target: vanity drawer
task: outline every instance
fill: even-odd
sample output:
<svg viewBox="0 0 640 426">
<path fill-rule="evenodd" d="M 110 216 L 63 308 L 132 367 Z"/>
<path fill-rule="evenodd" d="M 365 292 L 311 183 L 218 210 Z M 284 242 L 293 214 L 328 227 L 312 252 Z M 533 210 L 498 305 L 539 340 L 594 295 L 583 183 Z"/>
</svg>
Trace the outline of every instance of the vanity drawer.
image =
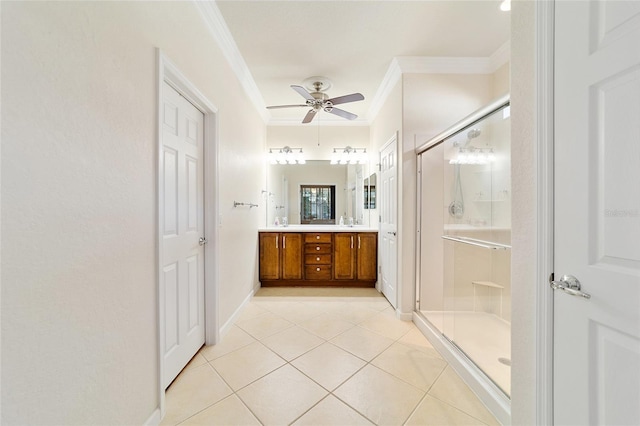
<svg viewBox="0 0 640 426">
<path fill-rule="evenodd" d="M 321 243 L 314 244 L 306 243 L 305 246 L 305 254 L 331 254 L 332 249 L 332 245 L 331 244 Z"/>
<path fill-rule="evenodd" d="M 330 265 L 306 265 L 305 268 L 305 276 L 307 280 L 332 280 L 332 269 Z"/>
<path fill-rule="evenodd" d="M 305 233 L 305 243 L 331 243 L 332 241 L 332 233 Z"/>
<path fill-rule="evenodd" d="M 305 265 L 331 265 L 331 261 L 332 259 L 330 254 L 306 254 L 305 257 Z"/>
</svg>

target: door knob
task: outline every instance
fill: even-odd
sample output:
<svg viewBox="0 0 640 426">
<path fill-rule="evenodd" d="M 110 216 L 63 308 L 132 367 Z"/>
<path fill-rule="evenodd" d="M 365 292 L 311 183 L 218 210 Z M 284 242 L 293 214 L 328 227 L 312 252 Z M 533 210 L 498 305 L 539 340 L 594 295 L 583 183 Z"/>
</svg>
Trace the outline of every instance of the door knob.
<svg viewBox="0 0 640 426">
<path fill-rule="evenodd" d="M 587 293 L 581 291 L 581 285 L 578 279 L 571 275 L 563 275 L 558 282 L 552 279 L 553 275 L 552 275 L 549 280 L 551 288 L 555 290 L 561 290 L 571 295 L 576 296 L 582 297 L 586 299 L 590 299 L 591 295 Z"/>
<path fill-rule="evenodd" d="M 200 237 L 199 240 L 199 245 L 202 246 L 208 243 L 208 240 L 206 238 L 202 237 Z"/>
</svg>

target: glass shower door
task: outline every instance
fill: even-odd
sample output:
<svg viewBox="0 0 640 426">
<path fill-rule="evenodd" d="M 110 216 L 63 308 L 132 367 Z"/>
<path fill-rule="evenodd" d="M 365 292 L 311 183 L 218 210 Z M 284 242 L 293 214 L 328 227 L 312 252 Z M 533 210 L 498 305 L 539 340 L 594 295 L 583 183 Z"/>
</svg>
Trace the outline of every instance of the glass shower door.
<svg viewBox="0 0 640 426">
<path fill-rule="evenodd" d="M 506 394 L 510 395 L 510 228 L 510 142 L 508 109 L 503 108 L 460 130 L 421 154 L 421 208 L 420 275 L 418 296 L 420 313 L 449 340 L 456 346 Z"/>
</svg>

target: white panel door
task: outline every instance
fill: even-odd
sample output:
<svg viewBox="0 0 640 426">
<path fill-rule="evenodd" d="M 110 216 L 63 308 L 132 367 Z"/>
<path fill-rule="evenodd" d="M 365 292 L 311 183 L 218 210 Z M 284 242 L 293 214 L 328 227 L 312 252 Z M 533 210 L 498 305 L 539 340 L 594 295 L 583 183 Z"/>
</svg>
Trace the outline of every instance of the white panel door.
<svg viewBox="0 0 640 426">
<path fill-rule="evenodd" d="M 640 1 L 599 1 L 556 1 L 555 80 L 555 214 L 554 269 L 556 283 L 566 274 L 574 276 L 581 282 L 581 291 L 590 295 L 589 299 L 558 289 L 554 292 L 554 423 L 558 425 L 580 424 L 625 425 L 640 425 Z"/>
<path fill-rule="evenodd" d="M 397 308 L 397 206 L 398 202 L 397 195 L 397 141 L 395 137 L 380 150 L 381 184 L 379 199 L 380 205 L 380 227 L 381 269 L 382 292 L 393 307 Z"/>
<path fill-rule="evenodd" d="M 204 247 L 199 240 L 204 234 L 203 126 L 204 115 L 169 85 L 164 82 L 162 109 L 162 159 L 160 172 L 162 177 L 161 200 L 162 221 L 161 225 L 162 265 L 160 281 L 161 307 L 164 311 L 164 355 L 163 387 L 168 386 L 204 343 Z"/>
</svg>

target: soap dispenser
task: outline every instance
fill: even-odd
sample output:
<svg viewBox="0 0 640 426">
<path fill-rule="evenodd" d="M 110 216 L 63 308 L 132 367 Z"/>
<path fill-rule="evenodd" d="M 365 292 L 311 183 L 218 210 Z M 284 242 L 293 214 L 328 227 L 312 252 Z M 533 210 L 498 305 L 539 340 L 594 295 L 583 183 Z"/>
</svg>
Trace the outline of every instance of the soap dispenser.
<svg viewBox="0 0 640 426">
<path fill-rule="evenodd" d="M 344 220 L 343 216 L 340 216 L 339 220 L 339 224 L 340 226 L 344 226 Z"/>
</svg>

